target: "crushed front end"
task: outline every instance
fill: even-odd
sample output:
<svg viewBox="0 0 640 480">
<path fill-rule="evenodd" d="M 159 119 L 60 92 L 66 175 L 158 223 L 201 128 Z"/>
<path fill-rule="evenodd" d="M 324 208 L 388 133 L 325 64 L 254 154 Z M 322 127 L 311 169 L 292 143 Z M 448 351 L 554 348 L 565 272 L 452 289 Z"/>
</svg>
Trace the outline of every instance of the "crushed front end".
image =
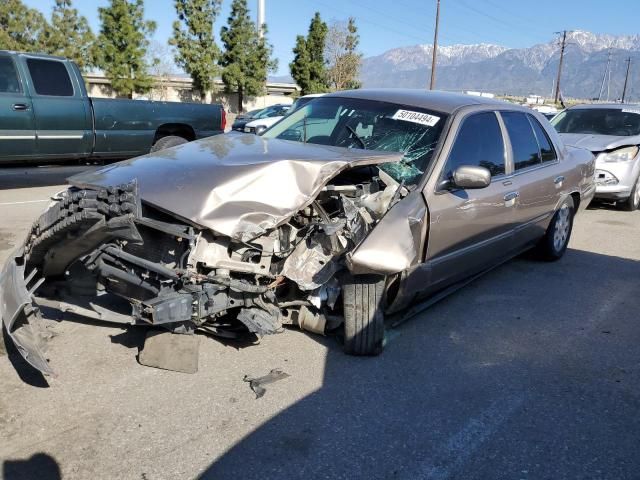
<svg viewBox="0 0 640 480">
<path fill-rule="evenodd" d="M 249 335 L 261 336 L 280 332 L 284 325 L 294 325 L 308 331 L 323 334 L 341 326 L 340 278 L 347 270 L 346 254 L 358 246 L 384 214 L 407 193 L 404 188 L 369 166 L 342 171 L 328 183 L 302 208 L 256 235 L 227 236 L 141 201 L 137 181 L 110 187 L 72 187 L 56 196 L 49 207 L 34 224 L 24 244 L 5 265 L 0 281 L 1 312 L 7 332 L 27 361 L 45 374 L 54 373 L 46 358 L 44 337 L 40 323 L 42 306 L 101 320 L 161 327 L 176 334 L 192 334 L 197 330 L 230 340 Z M 255 226 L 246 224 L 247 233 Z"/>
</svg>

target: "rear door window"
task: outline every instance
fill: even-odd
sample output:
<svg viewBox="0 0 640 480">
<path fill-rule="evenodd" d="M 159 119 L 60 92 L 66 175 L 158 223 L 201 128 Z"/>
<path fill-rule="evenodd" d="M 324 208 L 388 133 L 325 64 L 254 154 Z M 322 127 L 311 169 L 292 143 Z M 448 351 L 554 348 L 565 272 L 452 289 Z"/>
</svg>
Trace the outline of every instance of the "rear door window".
<svg viewBox="0 0 640 480">
<path fill-rule="evenodd" d="M 505 174 L 505 149 L 501 130 L 494 112 L 482 112 L 470 116 L 464 120 L 460 128 L 445 167 L 445 178 L 451 178 L 454 170 L 460 166 L 479 166 L 487 168 L 493 177 Z"/>
<path fill-rule="evenodd" d="M 27 64 L 34 87 L 35 91 L 38 95 L 59 96 L 74 96 L 74 90 L 65 65 L 61 62 L 52 60 L 34 59 L 27 59 Z"/>
<path fill-rule="evenodd" d="M 532 126 L 537 140 L 540 148 L 541 157 L 543 163 L 548 162 L 555 161 L 557 157 L 555 151 L 549 138 L 547 134 L 536 118 L 528 114 L 528 118 Z"/>
<path fill-rule="evenodd" d="M 513 153 L 514 169 L 516 171 L 542 164 L 538 143 L 532 127 L 525 113 L 517 112 L 501 112 L 502 117 L 510 139 Z"/>
<path fill-rule="evenodd" d="M 21 91 L 20 84 L 15 66 L 11 58 L 7 56 L 0 56 L 0 93 L 20 93 Z"/>
</svg>

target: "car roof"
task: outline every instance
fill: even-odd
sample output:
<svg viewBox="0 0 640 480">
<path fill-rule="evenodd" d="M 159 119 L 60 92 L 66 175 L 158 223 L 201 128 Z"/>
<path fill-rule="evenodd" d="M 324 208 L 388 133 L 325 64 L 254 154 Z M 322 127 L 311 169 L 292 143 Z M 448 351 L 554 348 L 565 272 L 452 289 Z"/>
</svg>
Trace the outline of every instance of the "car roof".
<svg viewBox="0 0 640 480">
<path fill-rule="evenodd" d="M 380 88 L 378 89 L 363 89 L 342 91 L 329 94 L 327 96 L 332 97 L 355 98 L 368 100 L 388 102 L 429 109 L 445 113 L 451 113 L 462 107 L 474 105 L 500 106 L 504 107 L 507 106 L 519 110 L 518 106 L 507 102 L 490 98 L 473 96 L 458 93 L 439 91 L 432 91 L 421 89 Z"/>
<path fill-rule="evenodd" d="M 65 61 L 69 59 L 59 56 L 51 55 L 43 53 L 29 52 L 18 51 L 8 50 L 0 50 L 0 55 L 20 55 L 35 58 L 39 58 L 57 60 Z"/>
<path fill-rule="evenodd" d="M 640 109 L 640 104 L 632 104 L 624 103 L 626 104 L 616 103 L 599 103 L 597 104 L 579 104 L 568 108 L 572 110 L 575 109 L 619 109 L 619 110 L 632 108 L 635 109 Z"/>
</svg>

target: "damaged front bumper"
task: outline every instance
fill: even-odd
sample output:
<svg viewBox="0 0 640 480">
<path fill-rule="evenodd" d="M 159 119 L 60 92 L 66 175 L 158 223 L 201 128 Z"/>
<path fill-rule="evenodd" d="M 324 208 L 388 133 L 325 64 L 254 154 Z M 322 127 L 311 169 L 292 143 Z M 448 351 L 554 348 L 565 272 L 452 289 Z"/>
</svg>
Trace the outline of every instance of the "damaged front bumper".
<svg viewBox="0 0 640 480">
<path fill-rule="evenodd" d="M 0 275 L 0 311 L 6 332 L 26 361 L 35 368 L 48 375 L 53 375 L 54 373 L 46 359 L 45 352 L 44 332 L 41 323 L 41 317 L 38 309 L 33 302 L 33 292 L 38 286 L 38 282 L 29 289 L 28 285 L 33 279 L 35 272 L 30 278 L 25 278 L 25 267 L 24 252 L 22 248 L 12 254 L 10 258 L 6 263 Z"/>
</svg>

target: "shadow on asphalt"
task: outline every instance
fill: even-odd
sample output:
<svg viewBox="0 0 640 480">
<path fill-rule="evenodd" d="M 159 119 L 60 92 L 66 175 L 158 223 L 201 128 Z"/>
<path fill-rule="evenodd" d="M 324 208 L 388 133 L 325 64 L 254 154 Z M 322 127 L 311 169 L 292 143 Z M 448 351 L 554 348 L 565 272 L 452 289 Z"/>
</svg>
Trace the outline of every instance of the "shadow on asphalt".
<svg viewBox="0 0 640 480">
<path fill-rule="evenodd" d="M 505 264 L 434 306 L 390 334 L 388 347 L 379 358 L 346 357 L 335 342 L 329 344 L 322 387 L 271 419 L 234 446 L 203 473 L 200 479 L 331 478 L 403 479 L 572 478 L 635 478 L 640 469 L 637 447 L 640 437 L 640 328 L 637 315 L 640 310 L 640 262 L 570 249 L 560 262 L 546 263 L 520 258 Z M 279 385 L 274 385 L 265 396 L 278 395 Z"/>
<path fill-rule="evenodd" d="M 38 453 L 25 460 L 5 460 L 3 463 L 2 478 L 6 480 L 59 480 L 62 478 L 60 468 L 56 460 L 48 454 L 42 453 Z"/>
<path fill-rule="evenodd" d="M 49 384 L 43 374 L 26 362 L 9 336 L 3 322 L 2 327 L 2 332 L 4 348 L 8 359 L 14 368 L 17 374 L 22 381 L 27 384 L 39 388 L 49 388 Z"/>
<path fill-rule="evenodd" d="M 71 165 L 39 166 L 30 166 L 4 167 L 0 168 L 0 190 L 4 190 L 62 185 L 66 184 L 67 178 L 83 171 L 100 168 L 100 166 L 92 165 L 82 165 L 75 164 Z"/>
</svg>

